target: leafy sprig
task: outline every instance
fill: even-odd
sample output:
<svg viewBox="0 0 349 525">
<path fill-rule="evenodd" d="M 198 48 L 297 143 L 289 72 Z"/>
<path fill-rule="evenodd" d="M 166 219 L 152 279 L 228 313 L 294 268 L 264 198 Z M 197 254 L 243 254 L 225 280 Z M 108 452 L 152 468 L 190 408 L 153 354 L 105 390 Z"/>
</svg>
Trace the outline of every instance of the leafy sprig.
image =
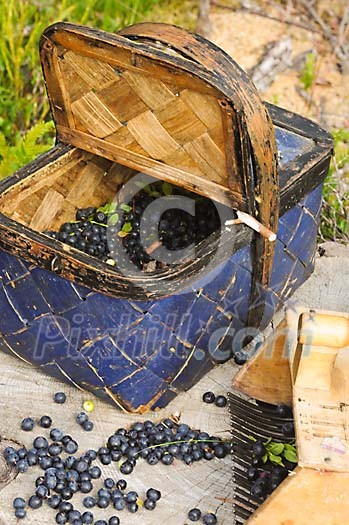
<svg viewBox="0 0 349 525">
<path fill-rule="evenodd" d="M 270 438 L 263 442 L 266 452 L 262 458 L 264 464 L 270 461 L 274 465 L 285 466 L 283 462 L 284 459 L 291 463 L 298 463 L 297 449 L 295 444 L 285 444 L 278 442 L 274 441 Z M 248 437 L 252 440 L 251 441 L 255 442 L 258 440 L 252 436 Z"/>
</svg>

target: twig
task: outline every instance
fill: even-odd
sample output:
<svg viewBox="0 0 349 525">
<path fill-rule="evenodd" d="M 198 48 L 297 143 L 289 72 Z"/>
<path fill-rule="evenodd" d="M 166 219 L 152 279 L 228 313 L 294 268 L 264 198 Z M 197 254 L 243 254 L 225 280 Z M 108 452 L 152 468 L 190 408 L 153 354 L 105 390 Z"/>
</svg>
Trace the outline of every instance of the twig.
<svg viewBox="0 0 349 525">
<path fill-rule="evenodd" d="M 288 25 L 298 27 L 314 33 L 322 34 L 322 31 L 313 26 L 311 26 L 285 18 L 279 18 L 261 11 L 245 7 L 240 9 L 236 9 L 233 7 L 222 4 L 215 0 L 211 0 L 212 4 L 220 8 L 227 9 L 233 11 L 244 11 L 248 13 L 272 20 Z"/>
<path fill-rule="evenodd" d="M 344 60 L 348 58 L 349 53 L 349 49 L 345 42 L 345 34 L 348 27 L 349 19 L 349 6 L 347 6 L 344 12 L 339 28 L 337 42 L 335 48 L 334 46 L 334 51 L 340 59 Z"/>
<path fill-rule="evenodd" d="M 276 234 L 270 230 L 270 229 L 263 225 L 250 215 L 244 212 L 238 210 L 237 213 L 238 220 L 251 228 L 260 234 L 271 242 L 276 241 Z M 225 221 L 225 226 L 238 224 L 235 219 Z"/>
<path fill-rule="evenodd" d="M 159 241 L 154 241 L 154 243 L 153 243 L 145 250 L 148 255 L 151 255 L 155 250 L 161 246 L 162 246 L 162 242 L 158 240 Z"/>
<path fill-rule="evenodd" d="M 322 19 L 320 16 L 308 1 L 304 0 L 298 0 L 301 4 L 308 12 L 312 17 L 317 24 L 321 27 L 322 31 L 322 32 L 326 37 L 332 44 L 334 43 L 334 39 L 333 35 L 331 31 L 327 25 Z"/>
</svg>

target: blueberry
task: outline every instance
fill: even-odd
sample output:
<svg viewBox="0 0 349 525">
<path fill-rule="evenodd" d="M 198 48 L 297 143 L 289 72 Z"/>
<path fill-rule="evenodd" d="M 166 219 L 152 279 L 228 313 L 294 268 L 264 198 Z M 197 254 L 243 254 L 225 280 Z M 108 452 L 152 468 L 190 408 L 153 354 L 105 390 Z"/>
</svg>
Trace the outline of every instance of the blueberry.
<svg viewBox="0 0 349 525">
<path fill-rule="evenodd" d="M 83 425 L 89 419 L 88 415 L 84 412 L 80 412 L 76 417 L 76 421 L 79 425 Z"/>
<path fill-rule="evenodd" d="M 260 458 L 264 456 L 266 454 L 266 450 L 264 445 L 262 441 L 261 440 L 257 440 L 253 445 L 253 454 L 254 454 L 256 458 Z"/>
<path fill-rule="evenodd" d="M 159 458 L 157 457 L 156 453 L 152 452 L 154 453 L 150 453 L 147 458 L 147 463 L 150 465 L 155 465 L 159 462 Z"/>
<path fill-rule="evenodd" d="M 49 475 L 45 480 L 45 485 L 46 485 L 48 489 L 53 490 L 57 485 L 58 481 L 56 476 L 54 475 Z"/>
<path fill-rule="evenodd" d="M 63 500 L 70 500 L 73 496 L 73 491 L 68 487 L 64 487 L 61 492 L 61 495 Z"/>
<path fill-rule="evenodd" d="M 222 408 L 226 406 L 227 404 L 227 398 L 225 396 L 221 395 L 220 395 L 216 397 L 215 401 L 215 405 L 218 407 Z"/>
<path fill-rule="evenodd" d="M 80 460 L 76 462 L 75 468 L 78 473 L 81 473 L 87 471 L 89 466 L 87 462 L 83 460 Z"/>
<path fill-rule="evenodd" d="M 88 450 L 86 454 L 89 458 L 91 461 L 96 459 L 97 458 L 97 454 L 95 450 Z"/>
<path fill-rule="evenodd" d="M 38 436 L 34 441 L 33 444 L 34 448 L 39 449 L 47 449 L 48 445 L 48 442 L 46 438 L 42 436 Z"/>
<path fill-rule="evenodd" d="M 137 492 L 133 491 L 131 491 L 127 493 L 125 497 L 126 502 L 129 503 L 137 502 L 138 498 L 138 496 Z"/>
<path fill-rule="evenodd" d="M 61 497 L 59 495 L 55 494 L 56 495 L 53 495 L 49 498 L 48 498 L 47 502 L 50 507 L 54 509 L 57 509 L 62 501 Z"/>
<path fill-rule="evenodd" d="M 247 479 L 250 481 L 255 481 L 258 477 L 259 473 L 257 469 L 258 468 L 253 467 L 249 467 L 248 471 L 247 472 Z"/>
<path fill-rule="evenodd" d="M 214 447 L 214 451 L 215 457 L 220 458 L 220 459 L 226 457 L 227 453 L 227 451 L 223 444 L 219 444 L 215 446 Z"/>
<path fill-rule="evenodd" d="M 260 483 L 256 482 L 251 487 L 250 491 L 252 496 L 258 499 L 260 499 L 264 498 L 266 494 L 265 485 Z"/>
<path fill-rule="evenodd" d="M 45 456 L 41 456 L 39 459 L 39 463 L 40 467 L 44 470 L 47 470 L 48 468 L 52 467 L 53 463 L 53 461 L 51 457 Z"/>
<path fill-rule="evenodd" d="M 146 493 L 147 498 L 152 500 L 157 501 L 161 498 L 161 492 L 158 490 L 153 488 L 149 488 Z"/>
<path fill-rule="evenodd" d="M 104 482 L 104 486 L 108 489 L 110 489 L 114 488 L 115 484 L 114 480 L 111 478 L 106 478 Z"/>
<path fill-rule="evenodd" d="M 193 508 L 188 512 L 188 516 L 189 520 L 194 522 L 199 520 L 201 517 L 201 510 L 197 508 Z"/>
<path fill-rule="evenodd" d="M 42 505 L 42 499 L 36 495 L 34 495 L 30 497 L 28 503 L 29 507 L 35 510 L 36 509 L 40 508 Z"/>
<path fill-rule="evenodd" d="M 234 362 L 238 365 L 242 365 L 246 363 L 248 359 L 248 357 L 246 353 L 240 350 L 239 350 L 234 353 Z"/>
<path fill-rule="evenodd" d="M 48 451 L 51 456 L 57 456 L 61 453 L 63 449 L 62 445 L 56 442 L 54 442 L 49 446 Z"/>
<path fill-rule="evenodd" d="M 23 508 L 19 508 L 15 509 L 15 517 L 18 519 L 24 519 L 26 516 L 26 510 Z"/>
<path fill-rule="evenodd" d="M 107 442 L 108 447 L 110 450 L 114 450 L 119 448 L 121 444 L 121 437 L 118 435 L 112 435 L 108 440 L 108 444 Z"/>
<path fill-rule="evenodd" d="M 25 431 L 31 431 L 34 427 L 34 421 L 32 418 L 28 417 L 28 418 L 23 419 L 21 425 L 21 429 Z"/>
<path fill-rule="evenodd" d="M 100 460 L 103 465 L 108 465 L 110 464 L 112 460 L 111 459 L 111 455 L 109 454 L 104 454 L 100 456 Z"/>
<path fill-rule="evenodd" d="M 206 525 L 213 525 L 217 524 L 217 518 L 215 514 L 211 513 L 206 513 L 208 514 L 203 515 L 203 524 Z"/>
<path fill-rule="evenodd" d="M 92 421 L 89 420 L 85 421 L 82 425 L 83 429 L 88 432 L 92 431 L 94 427 L 94 425 Z"/>
<path fill-rule="evenodd" d="M 122 491 L 126 489 L 127 487 L 127 481 L 123 479 L 119 479 L 116 483 L 116 487 L 120 490 Z"/>
<path fill-rule="evenodd" d="M 104 497 L 99 497 L 97 501 L 97 506 L 100 508 L 107 508 L 109 506 L 110 502 L 110 500 L 108 498 Z"/>
<path fill-rule="evenodd" d="M 120 519 L 116 516 L 111 516 L 109 520 L 108 525 L 120 525 Z"/>
<path fill-rule="evenodd" d="M 275 407 L 276 414 L 280 417 L 292 417 L 292 408 L 284 404 L 280 404 Z"/>
<path fill-rule="evenodd" d="M 65 451 L 69 454 L 75 454 L 78 450 L 78 445 L 76 441 L 72 439 L 70 439 L 64 447 Z"/>
<path fill-rule="evenodd" d="M 50 493 L 48 488 L 44 485 L 39 485 L 36 490 L 36 494 L 39 498 L 44 499 L 48 497 Z"/>
<path fill-rule="evenodd" d="M 136 502 L 131 503 L 127 504 L 127 508 L 130 513 L 136 513 L 138 510 L 138 506 Z"/>
<path fill-rule="evenodd" d="M 27 452 L 28 452 L 26 448 L 25 449 L 24 447 L 19 449 L 18 448 L 17 453 L 19 457 L 19 459 L 26 459 L 27 457 Z"/>
<path fill-rule="evenodd" d="M 50 428 L 52 424 L 52 420 L 51 417 L 47 416 L 42 416 L 39 421 L 39 425 L 43 428 Z"/>
<path fill-rule="evenodd" d="M 26 502 L 23 498 L 18 497 L 13 500 L 13 505 L 14 509 L 21 508 L 25 508 Z"/>
<path fill-rule="evenodd" d="M 95 520 L 95 525 L 108 525 L 107 521 L 103 520 L 97 520 L 96 522 Z"/>
<path fill-rule="evenodd" d="M 96 504 L 96 499 L 94 497 L 88 496 L 83 499 L 83 505 L 87 508 L 93 508 Z"/>
<path fill-rule="evenodd" d="M 120 467 L 120 472 L 125 475 L 128 475 L 132 473 L 133 469 L 133 468 L 132 464 L 128 461 L 127 461 L 123 463 L 122 463 Z"/>
<path fill-rule="evenodd" d="M 68 518 L 66 514 L 63 512 L 59 512 L 58 514 L 57 512 L 55 519 L 57 524 L 59 525 L 63 525 L 67 523 L 68 522 Z"/>
<path fill-rule="evenodd" d="M 101 470 L 98 466 L 94 466 L 89 469 L 89 473 L 92 479 L 97 479 L 101 477 Z"/>
<path fill-rule="evenodd" d="M 50 431 L 50 437 L 54 442 L 61 441 L 64 435 L 63 431 L 62 431 L 59 429 L 55 428 Z"/>
<path fill-rule="evenodd" d="M 75 520 L 79 520 L 81 517 L 81 513 L 77 510 L 72 509 L 72 510 L 69 511 L 68 516 L 68 520 L 70 523 L 74 523 Z"/>
<path fill-rule="evenodd" d="M 152 499 L 147 498 L 144 502 L 143 506 L 144 506 L 145 509 L 150 510 L 154 510 L 156 507 L 156 501 Z"/>
<path fill-rule="evenodd" d="M 86 493 L 88 493 L 92 491 L 93 487 L 92 483 L 90 481 L 86 480 L 87 481 L 82 481 L 80 485 L 80 491 L 85 494 Z"/>
<path fill-rule="evenodd" d="M 3 455 L 6 460 L 9 456 L 10 456 L 16 453 L 16 449 L 15 449 L 12 447 L 6 447 L 3 452 Z"/>
<path fill-rule="evenodd" d="M 113 505 L 115 510 L 121 511 L 125 509 L 126 503 L 124 498 L 123 497 L 119 497 L 114 499 L 113 500 Z"/>
<path fill-rule="evenodd" d="M 87 511 L 82 514 L 81 519 L 82 523 L 89 525 L 90 525 L 93 523 L 94 519 L 94 517 L 92 513 Z"/>
<path fill-rule="evenodd" d="M 69 513 L 72 509 L 73 511 L 73 506 L 71 502 L 66 501 L 62 501 L 60 505 L 59 506 L 59 510 L 60 512 Z"/>
<path fill-rule="evenodd" d="M 209 391 L 204 393 L 202 398 L 204 402 L 210 404 L 214 403 L 215 399 L 215 394 L 212 392 Z"/>
<path fill-rule="evenodd" d="M 22 473 L 28 472 L 27 471 L 29 467 L 29 464 L 27 460 L 25 459 L 21 459 L 17 462 L 16 467 L 17 472 Z"/>
<path fill-rule="evenodd" d="M 166 465 L 168 465 L 172 464 L 174 460 L 173 456 L 169 453 L 165 453 L 163 457 L 161 458 L 161 462 Z"/>
<path fill-rule="evenodd" d="M 283 424 L 281 429 L 284 436 L 287 437 L 294 437 L 295 435 L 295 430 L 294 425 L 292 422 L 288 422 Z"/>
</svg>

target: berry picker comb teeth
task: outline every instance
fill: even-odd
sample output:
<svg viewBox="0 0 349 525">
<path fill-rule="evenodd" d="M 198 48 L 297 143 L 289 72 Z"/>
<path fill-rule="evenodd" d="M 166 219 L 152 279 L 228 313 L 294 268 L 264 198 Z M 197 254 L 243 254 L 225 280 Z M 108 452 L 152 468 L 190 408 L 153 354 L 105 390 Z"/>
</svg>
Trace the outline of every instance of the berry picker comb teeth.
<svg viewBox="0 0 349 525">
<path fill-rule="evenodd" d="M 271 406 L 263 402 L 247 400 L 232 393 L 229 397 L 229 407 L 232 419 L 233 460 L 235 481 L 235 523 L 240 524 L 248 520 L 248 524 L 259 525 L 289 523 L 299 525 L 313 522 L 314 514 L 318 515 L 317 524 L 323 525 L 344 523 L 349 513 L 349 439 L 348 435 L 349 421 L 349 314 L 343 313 L 298 309 L 287 312 L 285 321 L 281 324 L 284 332 L 276 337 L 277 344 L 269 345 L 265 342 L 259 352 L 239 373 L 233 384 L 239 387 L 250 396 L 253 391 L 258 394 L 263 401 L 278 398 L 291 388 L 296 434 L 296 441 L 299 463 L 292 476 L 287 477 L 259 508 L 262 501 L 249 493 L 250 486 L 246 479 L 247 467 L 252 454 L 250 436 L 264 441 L 267 437 L 278 440 L 276 415 Z M 264 363 L 269 371 L 275 369 L 283 370 L 287 385 L 283 391 L 273 376 L 264 376 L 264 383 L 262 373 Z M 288 363 L 289 375 L 285 374 Z M 265 377 L 268 383 L 265 388 Z M 271 347 L 275 351 L 270 354 Z"/>
</svg>

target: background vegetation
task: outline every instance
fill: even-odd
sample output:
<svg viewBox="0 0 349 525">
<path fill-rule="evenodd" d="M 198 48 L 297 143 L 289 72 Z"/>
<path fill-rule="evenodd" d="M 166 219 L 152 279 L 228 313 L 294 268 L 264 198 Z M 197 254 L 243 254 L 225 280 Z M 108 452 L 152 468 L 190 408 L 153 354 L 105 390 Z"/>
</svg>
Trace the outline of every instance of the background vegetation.
<svg viewBox="0 0 349 525">
<path fill-rule="evenodd" d="M 38 41 L 44 28 L 57 21 L 65 20 L 114 32 L 120 28 L 138 21 L 155 20 L 178 24 L 191 29 L 195 29 L 199 2 L 195 0 L 45 0 L 0 0 L 0 178 L 7 176 L 51 147 L 54 142 L 54 126 L 51 120 L 38 54 Z M 334 240 L 349 241 L 349 191 L 343 181 L 349 174 L 349 129 L 333 130 L 336 155 L 327 181 L 325 186 L 323 216 L 319 234 L 321 240 Z M 305 90 L 310 90 L 315 77 L 315 60 L 313 55 L 309 55 L 299 81 Z"/>
</svg>

